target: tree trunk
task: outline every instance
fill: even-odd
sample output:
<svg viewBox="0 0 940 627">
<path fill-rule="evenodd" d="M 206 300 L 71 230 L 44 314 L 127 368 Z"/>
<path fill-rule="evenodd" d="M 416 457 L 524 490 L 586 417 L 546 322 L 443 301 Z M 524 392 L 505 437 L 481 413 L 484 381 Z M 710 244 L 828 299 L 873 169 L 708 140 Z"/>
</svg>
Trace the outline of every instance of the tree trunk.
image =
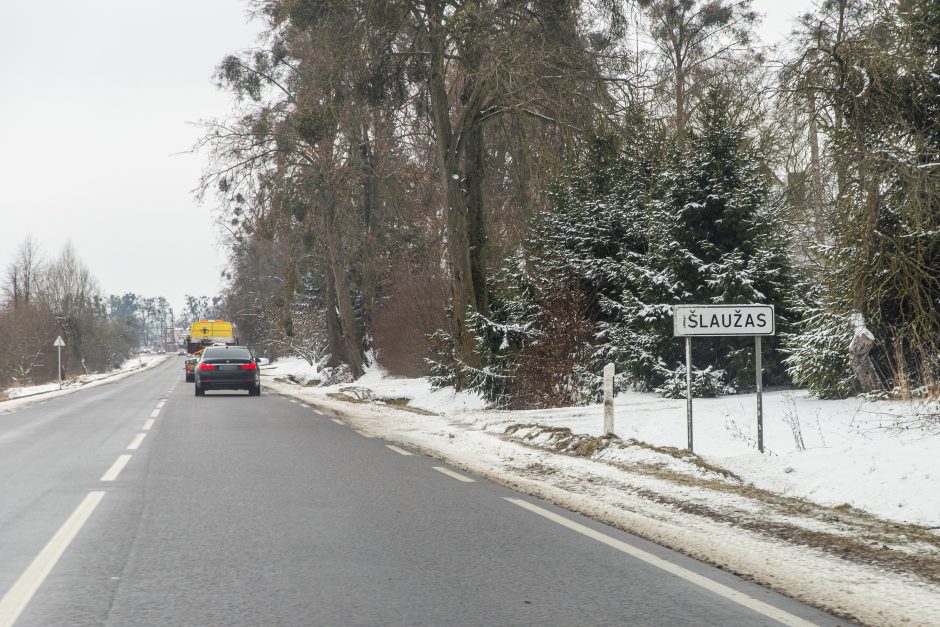
<svg viewBox="0 0 940 627">
<path fill-rule="evenodd" d="M 675 104 L 677 141 L 680 148 L 684 148 L 686 144 L 686 129 L 687 125 L 686 118 L 685 69 L 681 62 L 681 59 L 677 59 L 675 82 Z M 680 53 L 677 52 L 677 58 Z"/>
<path fill-rule="evenodd" d="M 473 338 L 467 327 L 467 316 L 473 311 L 476 301 L 473 286 L 473 274 L 470 251 L 469 216 L 468 198 L 461 186 L 457 149 L 450 118 L 450 106 L 445 79 L 445 34 L 442 26 L 443 6 L 434 2 L 428 19 L 429 31 L 430 72 L 428 80 L 431 120 L 434 127 L 439 169 L 445 194 L 446 205 L 444 209 L 450 277 L 450 288 L 454 322 L 454 339 L 456 358 L 468 366 L 479 367 L 480 363 L 474 349 Z M 465 382 L 458 372 L 457 389 L 464 388 Z"/>
<path fill-rule="evenodd" d="M 817 244 L 824 244 L 827 238 L 825 228 L 826 224 L 823 207 L 823 188 L 821 170 L 816 104 L 815 94 L 810 89 L 808 101 L 808 138 L 810 146 L 811 160 L 810 166 L 811 172 L 811 187 L 810 202 L 813 214 L 814 235 Z"/>
<path fill-rule="evenodd" d="M 329 207 L 326 211 L 325 219 L 326 235 L 329 263 L 335 288 L 336 306 L 338 310 L 339 324 L 346 360 L 354 377 L 358 378 L 364 374 L 364 357 L 362 351 L 362 344 L 353 309 L 348 274 L 348 265 L 342 250 L 342 244 L 339 233 L 335 224 L 335 207 Z"/>
<path fill-rule="evenodd" d="M 468 221 L 469 249 L 474 301 L 477 312 L 485 316 L 489 315 L 486 273 L 486 229 L 483 182 L 484 176 L 484 134 L 481 122 L 474 122 L 469 131 L 464 143 L 466 180 L 468 207 Z"/>
<path fill-rule="evenodd" d="M 363 200 L 362 201 L 362 222 L 364 230 L 361 247 L 362 255 L 362 272 L 361 285 L 362 291 L 363 325 L 367 333 L 371 333 L 374 317 L 375 297 L 378 274 L 376 266 L 376 244 L 380 202 L 379 195 L 379 186 L 376 173 L 376 160 L 367 124 L 361 129 L 360 150 Z"/>
<path fill-rule="evenodd" d="M 866 328 L 864 316 L 857 312 L 852 316 L 855 329 L 854 335 L 849 347 L 849 361 L 854 373 L 865 392 L 871 392 L 880 390 L 882 386 L 873 362 L 870 356 L 870 352 L 874 348 L 875 340 L 873 334 Z"/>
<path fill-rule="evenodd" d="M 326 281 L 326 293 L 325 297 L 327 325 L 330 345 L 330 356 L 329 365 L 334 368 L 346 361 L 345 356 L 345 348 L 342 337 L 339 316 L 337 312 L 337 303 L 335 285 L 332 268 L 328 260 L 324 268 L 324 274 Z"/>
</svg>

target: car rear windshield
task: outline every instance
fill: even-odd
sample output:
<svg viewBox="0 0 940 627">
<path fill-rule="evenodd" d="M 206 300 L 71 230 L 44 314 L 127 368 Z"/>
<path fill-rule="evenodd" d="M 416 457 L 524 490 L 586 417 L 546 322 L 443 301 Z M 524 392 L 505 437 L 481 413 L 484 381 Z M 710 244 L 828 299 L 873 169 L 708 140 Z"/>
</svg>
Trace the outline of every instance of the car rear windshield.
<svg viewBox="0 0 940 627">
<path fill-rule="evenodd" d="M 206 359 L 240 359 L 247 360 L 251 359 L 251 354 L 246 348 L 240 347 L 217 347 L 215 348 L 209 348 L 204 351 L 203 358 Z"/>
</svg>

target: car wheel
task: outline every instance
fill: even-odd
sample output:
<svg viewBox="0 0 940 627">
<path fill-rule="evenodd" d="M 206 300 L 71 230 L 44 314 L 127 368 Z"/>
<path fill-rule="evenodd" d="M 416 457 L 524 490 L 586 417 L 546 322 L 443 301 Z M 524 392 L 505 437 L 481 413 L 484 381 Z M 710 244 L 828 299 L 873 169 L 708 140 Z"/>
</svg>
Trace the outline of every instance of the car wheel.
<svg viewBox="0 0 940 627">
<path fill-rule="evenodd" d="M 194 388 L 195 392 L 195 396 L 204 396 L 205 394 L 205 390 L 200 385 L 196 384 Z"/>
<path fill-rule="evenodd" d="M 249 395 L 252 396 L 260 396 L 261 394 L 261 388 L 260 384 L 256 384 L 258 385 L 253 385 L 249 387 Z"/>
<path fill-rule="evenodd" d="M 186 382 L 187 382 L 191 383 L 194 382 L 194 375 L 189 375 L 188 373 L 185 377 Z"/>
</svg>

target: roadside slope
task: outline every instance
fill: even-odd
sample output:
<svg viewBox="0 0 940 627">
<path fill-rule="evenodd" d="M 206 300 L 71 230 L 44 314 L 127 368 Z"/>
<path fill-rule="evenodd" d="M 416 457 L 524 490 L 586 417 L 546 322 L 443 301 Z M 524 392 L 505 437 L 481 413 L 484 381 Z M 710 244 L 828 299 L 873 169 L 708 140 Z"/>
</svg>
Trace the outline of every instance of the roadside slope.
<svg viewBox="0 0 940 627">
<path fill-rule="evenodd" d="M 144 361 L 140 365 L 107 373 L 85 377 L 79 377 L 66 382 L 67 387 L 23 395 L 8 399 L 0 400 L 0 416 L 50 399 L 68 395 L 84 389 L 112 383 L 119 381 L 133 375 L 156 367 L 170 359 L 170 355 L 155 355 Z"/>
</svg>

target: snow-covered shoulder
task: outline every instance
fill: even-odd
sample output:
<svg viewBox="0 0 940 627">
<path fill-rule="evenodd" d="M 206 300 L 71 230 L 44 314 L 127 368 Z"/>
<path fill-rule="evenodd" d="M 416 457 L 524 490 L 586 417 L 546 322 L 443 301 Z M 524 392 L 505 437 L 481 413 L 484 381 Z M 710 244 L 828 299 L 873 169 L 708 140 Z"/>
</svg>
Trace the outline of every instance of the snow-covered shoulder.
<svg viewBox="0 0 940 627">
<path fill-rule="evenodd" d="M 67 379 L 61 386 L 56 382 L 35 385 L 11 387 L 3 390 L 3 395 L 7 400 L 1 401 L 0 410 L 8 412 L 40 399 L 72 393 L 78 389 L 111 381 L 128 375 L 139 370 L 153 367 L 165 361 L 169 356 L 164 354 L 145 354 L 127 359 L 117 368 L 108 372 L 87 374 Z"/>
</svg>

